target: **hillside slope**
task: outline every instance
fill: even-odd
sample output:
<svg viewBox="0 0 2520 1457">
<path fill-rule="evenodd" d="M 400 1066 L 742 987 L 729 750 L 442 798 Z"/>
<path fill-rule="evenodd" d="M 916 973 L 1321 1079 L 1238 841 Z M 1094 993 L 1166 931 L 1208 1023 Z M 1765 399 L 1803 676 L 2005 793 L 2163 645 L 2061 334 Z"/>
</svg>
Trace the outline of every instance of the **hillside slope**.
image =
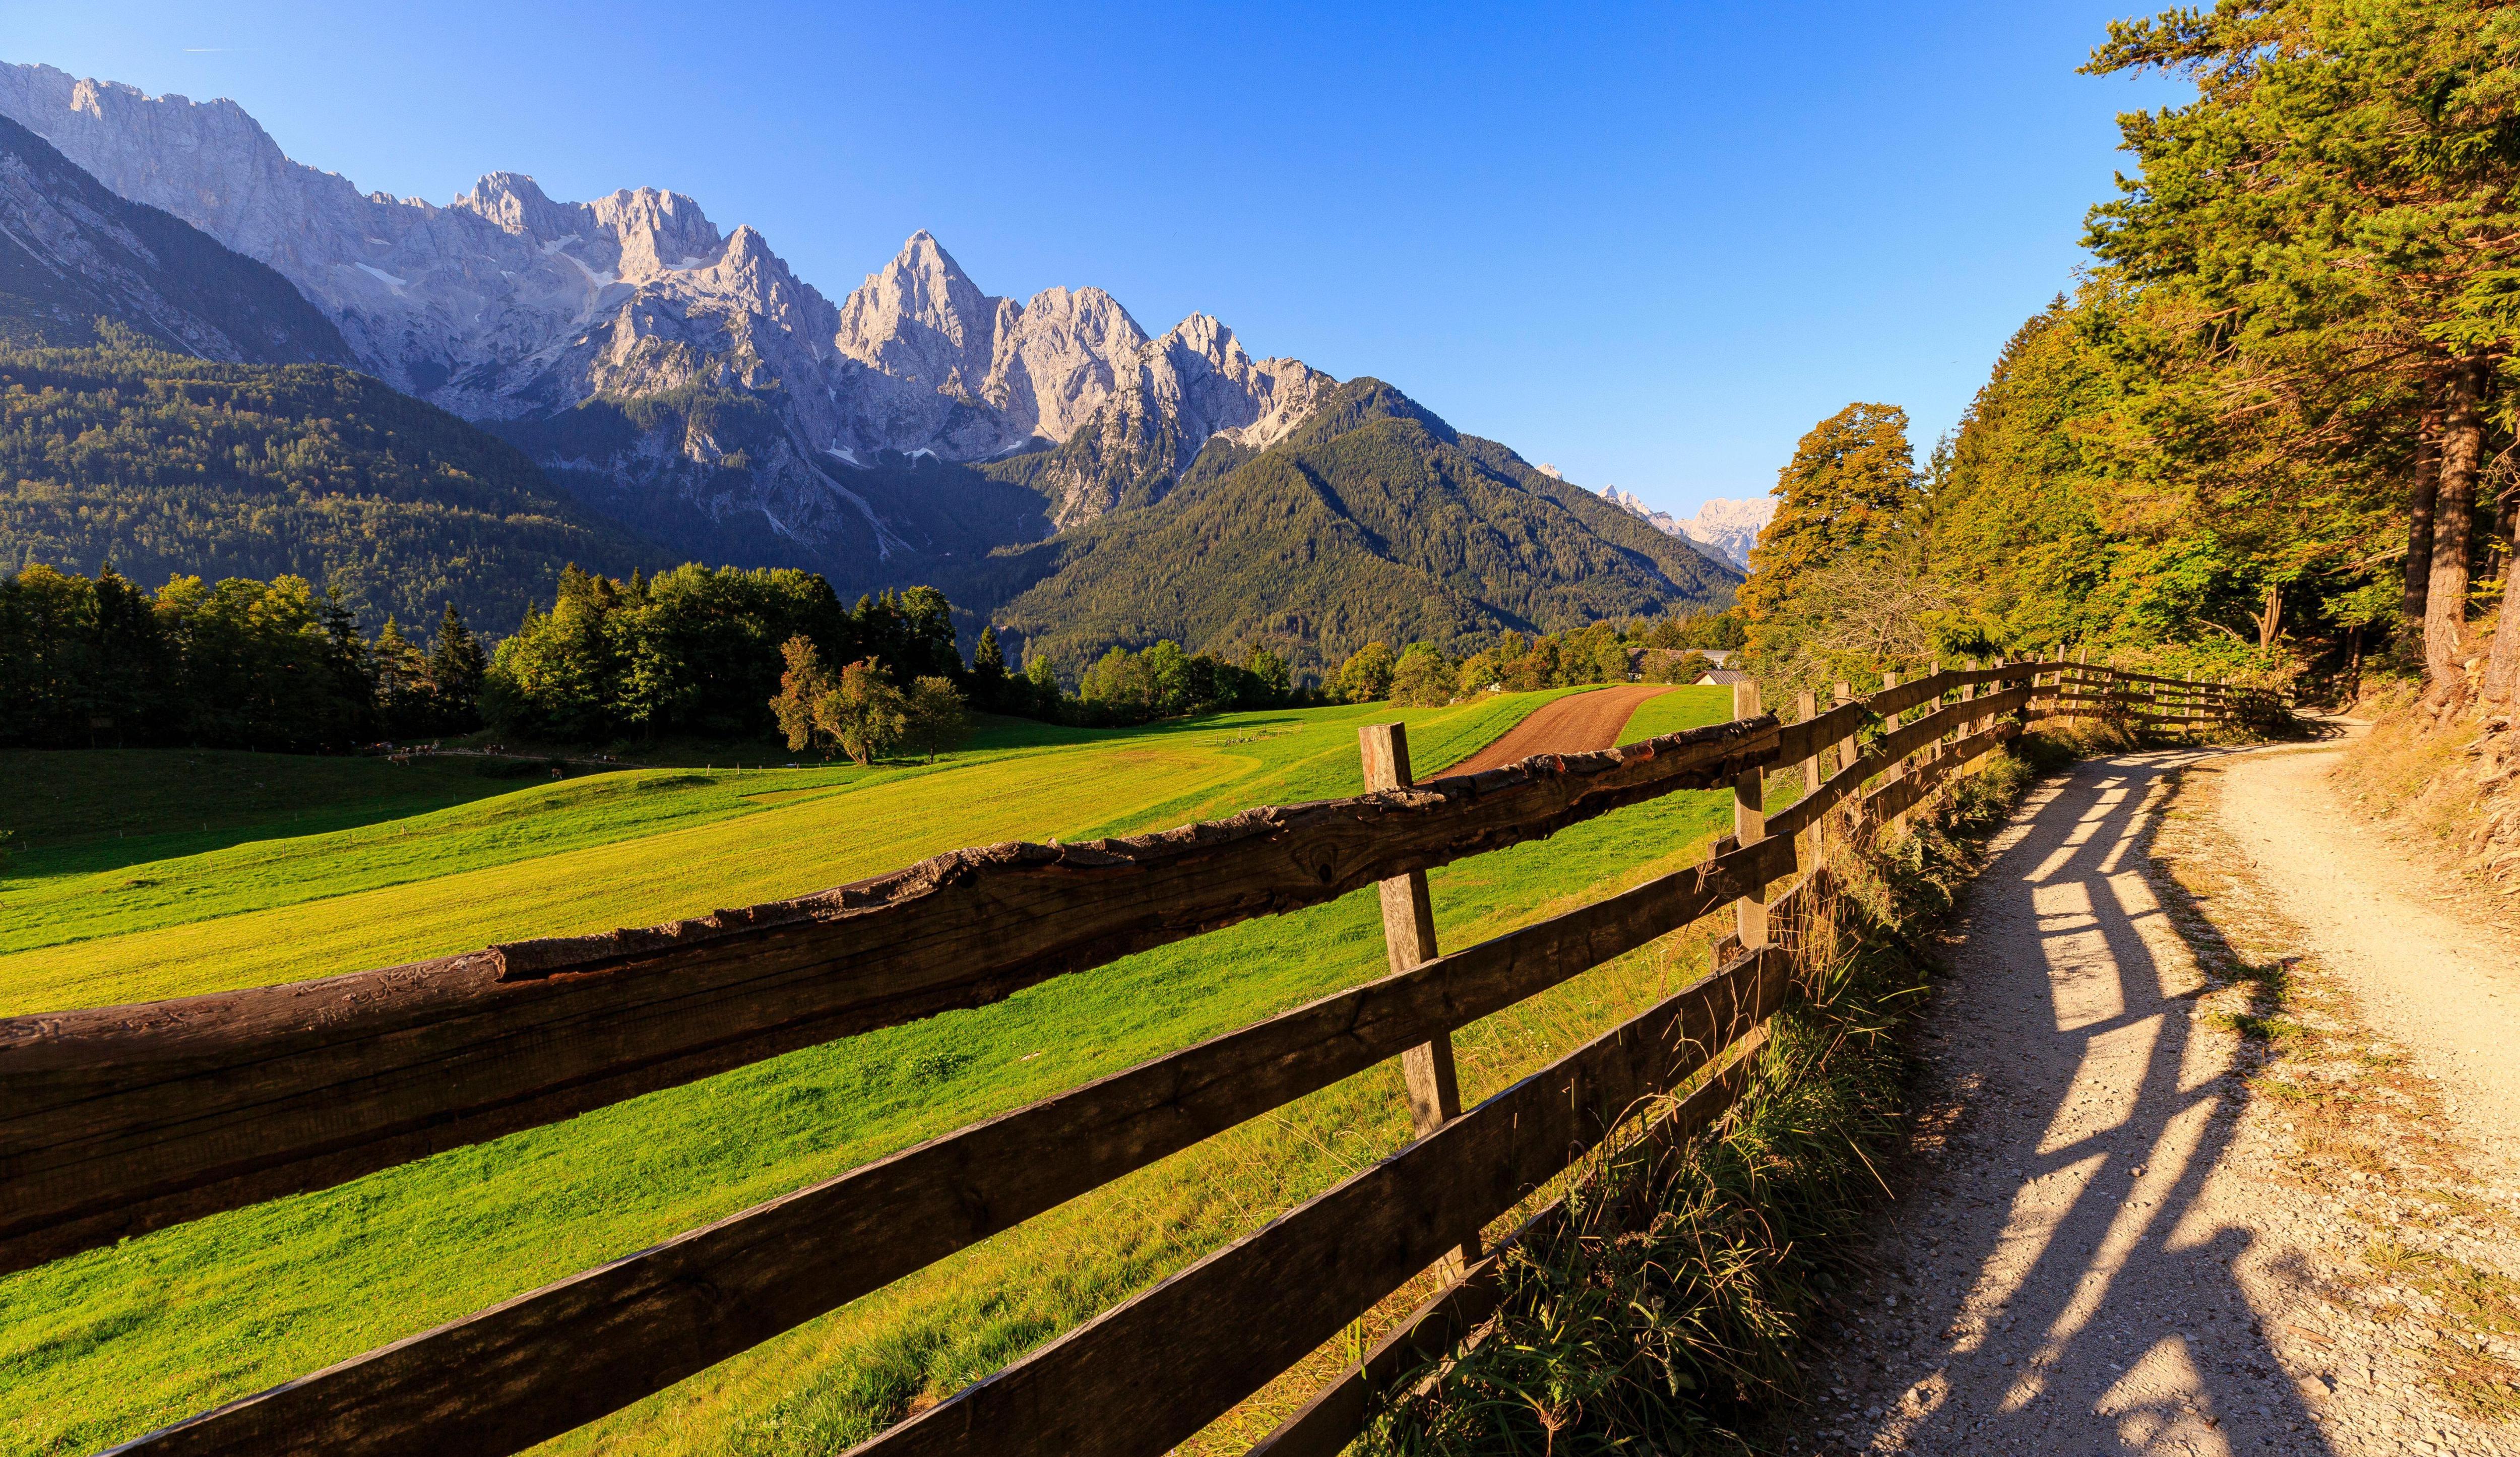
<svg viewBox="0 0 2520 1457">
<path fill-rule="evenodd" d="M 1005 603 L 992 615 L 1001 628 L 1073 670 L 1112 646 L 1142 646 L 1162 637 L 1228 654 L 1264 642 L 1297 665 L 1321 669 L 1372 640 L 1454 645 L 1502 630 L 1555 631 L 1592 621 L 1724 604 L 1739 573 L 1583 489 L 1544 476 L 1501 444 L 1462 434 L 1386 384 L 1364 378 L 1340 387 L 1283 441 L 1261 453 L 1214 441 L 1169 492 L 1150 504 L 1115 512 L 1046 542 L 1000 552 L 978 570 L 973 596 Z"/>
<path fill-rule="evenodd" d="M 107 319 L 156 342 L 210 359 L 232 362 L 349 364 L 351 354 L 334 325 L 276 271 L 226 248 L 167 212 L 120 198 L 63 157 L 52 145 L 15 121 L 0 115 L 0 343 L 78 345 L 97 342 L 96 322 Z"/>
<path fill-rule="evenodd" d="M 215 363 L 149 349 L 0 349 L 0 573 L 36 562 L 90 572 L 108 562 L 144 584 L 177 573 L 267 577 L 288 572 L 338 585 L 371 622 L 390 612 L 409 624 L 430 627 L 450 600 L 474 623 L 501 632 L 520 618 L 529 601 L 548 599 L 567 562 L 617 571 L 669 565 L 664 553 L 556 492 L 521 453 L 450 415 L 364 376 L 331 366 Z"/>
</svg>

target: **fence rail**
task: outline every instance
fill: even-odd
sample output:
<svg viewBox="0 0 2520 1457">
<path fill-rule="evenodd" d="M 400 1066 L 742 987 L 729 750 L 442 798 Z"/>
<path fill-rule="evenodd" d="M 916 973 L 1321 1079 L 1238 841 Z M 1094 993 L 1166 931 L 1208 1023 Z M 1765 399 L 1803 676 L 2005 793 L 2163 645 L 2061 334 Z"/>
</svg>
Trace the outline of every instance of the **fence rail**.
<svg viewBox="0 0 2520 1457">
<path fill-rule="evenodd" d="M 0 1271 L 176 1221 L 317 1187 L 832 1038 L 1001 998 L 1051 977 L 1380 884 L 1393 974 L 910 1149 L 461 1319 L 149 1434 L 127 1448 L 155 1453 L 515 1451 L 592 1420 L 1135 1169 L 1386 1060 L 1403 1060 L 1418 1137 L 1388 1159 L 861 1448 L 885 1455 L 956 1450 L 1160 1452 L 1196 1432 L 1431 1266 L 1455 1276 L 1445 1293 L 1262 1444 L 1270 1452 L 1330 1451 L 1354 1434 L 1373 1373 L 1476 1322 L 1497 1266 L 1480 1234 L 1604 1137 L 1640 1100 L 1707 1077 L 1658 1132 L 1682 1137 L 1718 1117 L 1789 977 L 1770 930 L 1801 914 L 1797 888 L 1770 904 L 1768 888 L 1809 868 L 1822 825 L 1893 822 L 2035 718 L 2090 710 L 2177 725 L 2228 717 L 2227 690 L 2161 679 L 2055 660 L 1937 671 L 1780 722 L 1745 684 L 1732 722 L 1600 752 L 1540 756 L 1501 769 L 1412 785 L 1396 724 L 1365 731 L 1369 794 L 1113 841 L 963 850 L 819 895 L 609 935 L 521 942 L 384 971 L 139 1006 L 0 1020 Z M 1679 790 L 1733 789 L 1737 839 L 1701 864 L 1449 954 L 1436 953 L 1422 872 Z M 1452 1087 L 1450 1033 L 1732 904 L 1741 953 L 1662 1003 L 1466 1112 Z M 1766 775 L 1798 766 L 1810 793 L 1771 819 L 1763 811 Z"/>
</svg>

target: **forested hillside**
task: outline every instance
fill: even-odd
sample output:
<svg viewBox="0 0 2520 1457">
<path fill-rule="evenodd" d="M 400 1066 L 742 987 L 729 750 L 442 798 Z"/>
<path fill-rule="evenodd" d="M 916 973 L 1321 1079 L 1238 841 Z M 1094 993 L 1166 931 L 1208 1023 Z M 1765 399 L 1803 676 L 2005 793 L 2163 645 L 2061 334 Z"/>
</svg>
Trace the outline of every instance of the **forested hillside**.
<svg viewBox="0 0 2520 1457">
<path fill-rule="evenodd" d="M 158 583 L 174 574 L 273 578 L 291 574 L 333 586 L 371 627 L 390 614 L 406 624 L 434 623 L 450 601 L 474 624 L 504 632 L 554 590 L 567 563 L 618 572 L 672 565 L 667 555 L 556 491 L 517 449 L 368 377 L 329 366 L 218 364 L 142 347 L 128 338 L 112 348 L 0 350 L 0 574 L 36 563 L 90 573 L 109 562 L 135 582 Z"/>
<path fill-rule="evenodd" d="M 352 355 L 334 325 L 281 274 L 225 247 L 167 212 L 120 198 L 63 157 L 52 145 L 15 121 L 0 115 L 0 344 L 75 346 L 98 343 L 97 322 L 105 320 L 165 345 L 216 359 L 267 363 L 319 362 L 350 364 Z"/>
<path fill-rule="evenodd" d="M 1738 577 L 1727 567 L 1586 491 L 1541 475 L 1500 444 L 1462 434 L 1380 381 L 1348 382 L 1284 440 L 1257 455 L 1217 440 L 1165 496 L 1036 545 L 998 553 L 971 596 L 1004 599 L 993 620 L 1070 670 L 1114 646 L 1140 646 L 1166 638 L 1238 657 L 1249 646 L 1269 646 L 1301 671 L 1323 672 L 1371 641 L 1428 644 L 1460 654 L 1505 630 L 1552 632 L 1607 619 L 1653 616 L 1727 603 Z"/>
</svg>

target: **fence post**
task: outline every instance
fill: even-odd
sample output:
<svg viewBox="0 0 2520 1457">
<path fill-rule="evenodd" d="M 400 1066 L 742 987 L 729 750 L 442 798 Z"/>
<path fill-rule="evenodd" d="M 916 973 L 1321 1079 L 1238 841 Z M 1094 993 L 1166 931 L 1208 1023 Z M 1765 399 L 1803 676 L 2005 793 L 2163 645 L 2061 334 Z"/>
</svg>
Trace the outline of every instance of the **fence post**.
<svg viewBox="0 0 2520 1457">
<path fill-rule="evenodd" d="M 1394 974 L 1410 971 L 1434 959 L 1439 954 L 1425 871 L 1418 870 L 1377 883 L 1388 964 Z M 1438 1031 L 1426 1042 L 1403 1051 L 1401 1061 L 1414 1136 L 1422 1139 L 1461 1115 L 1462 1105 L 1449 1031 Z M 1408 787 L 1413 781 L 1404 723 L 1361 725 L 1359 732 L 1366 791 L 1371 792 Z M 1442 1262 L 1443 1278 L 1450 1283 L 1480 1258 L 1479 1239 L 1475 1234 Z"/>
<path fill-rule="evenodd" d="M 1764 769 L 1754 765 L 1740 774 L 1735 781 L 1735 840 L 1744 847 L 1765 839 L 1764 791 Z M 1736 902 L 1736 932 L 1745 952 L 1756 952 L 1768 943 L 1766 894 L 1765 883 Z M 1759 686 L 1754 680 L 1733 684 L 1733 718 L 1738 719 L 1757 716 L 1761 710 Z"/>
<path fill-rule="evenodd" d="M 1807 755 L 1801 766 L 1803 785 L 1802 798 L 1808 799 L 1816 796 L 1822 783 L 1822 746 L 1814 741 L 1806 744 Z M 1797 841 L 1798 862 L 1806 870 L 1818 862 L 1821 843 L 1819 820 L 1813 818 Z M 1818 699 L 1815 691 L 1805 690 L 1797 694 L 1797 708 L 1800 722 L 1809 724 L 1819 716 Z"/>
<path fill-rule="evenodd" d="M 1958 731 L 1948 730 L 1938 736 L 1931 747 L 1927 762 L 1939 768 L 1955 752 L 1958 735 Z M 1938 712 L 1944 707 L 1953 690 L 1947 685 L 1941 685 L 1931 704 L 1924 708 L 1928 714 Z M 1942 660 L 1938 657 L 1929 662 L 1929 674 L 1937 680 L 1944 670 Z M 1963 718 L 1961 728 L 1966 726 Z"/>
<path fill-rule="evenodd" d="M 1859 757 L 1860 724 L 1850 728 L 1834 747 L 1833 762 L 1830 766 L 1831 777 L 1854 767 Z M 1854 808 L 1860 805 L 1862 797 L 1858 785 L 1857 792 L 1849 795 L 1832 812 L 1841 825 L 1841 833 L 1851 836 Z M 1833 706 L 1842 706 L 1855 702 L 1848 683 L 1842 680 L 1835 682 L 1833 690 Z"/>
</svg>

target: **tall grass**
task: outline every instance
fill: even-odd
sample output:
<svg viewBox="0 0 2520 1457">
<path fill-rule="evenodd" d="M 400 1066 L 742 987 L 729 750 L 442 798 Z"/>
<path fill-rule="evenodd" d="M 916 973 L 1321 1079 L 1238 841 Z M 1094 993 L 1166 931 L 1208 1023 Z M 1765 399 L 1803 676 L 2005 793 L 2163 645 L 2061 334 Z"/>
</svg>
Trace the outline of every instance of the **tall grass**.
<svg viewBox="0 0 2520 1457">
<path fill-rule="evenodd" d="M 1795 1392 L 1795 1346 L 1827 1300 L 1849 1283 L 1852 1241 L 1884 1195 L 1875 1161 L 1902 1129 L 1911 1070 L 1902 1028 L 1923 1003 L 1933 966 L 1916 933 L 1949 912 L 1989 836 L 2034 777 L 2033 761 L 2074 754 L 2054 741 L 1998 754 L 1902 834 L 1860 850 L 1835 843 L 1811 913 L 1796 926 L 1795 994 L 1750 1064 L 1745 1091 L 1718 1131 L 1687 1145 L 1638 1137 L 1589 1161 L 1566 1189 L 1563 1215 L 1507 1252 L 1500 1269 L 1501 1310 L 1462 1353 L 1398 1381 L 1361 1450 L 1422 1457 L 1492 1457 L 1496 1454 L 1701 1453 L 1748 1451 L 1739 1430 L 1750 1415 Z"/>
</svg>

